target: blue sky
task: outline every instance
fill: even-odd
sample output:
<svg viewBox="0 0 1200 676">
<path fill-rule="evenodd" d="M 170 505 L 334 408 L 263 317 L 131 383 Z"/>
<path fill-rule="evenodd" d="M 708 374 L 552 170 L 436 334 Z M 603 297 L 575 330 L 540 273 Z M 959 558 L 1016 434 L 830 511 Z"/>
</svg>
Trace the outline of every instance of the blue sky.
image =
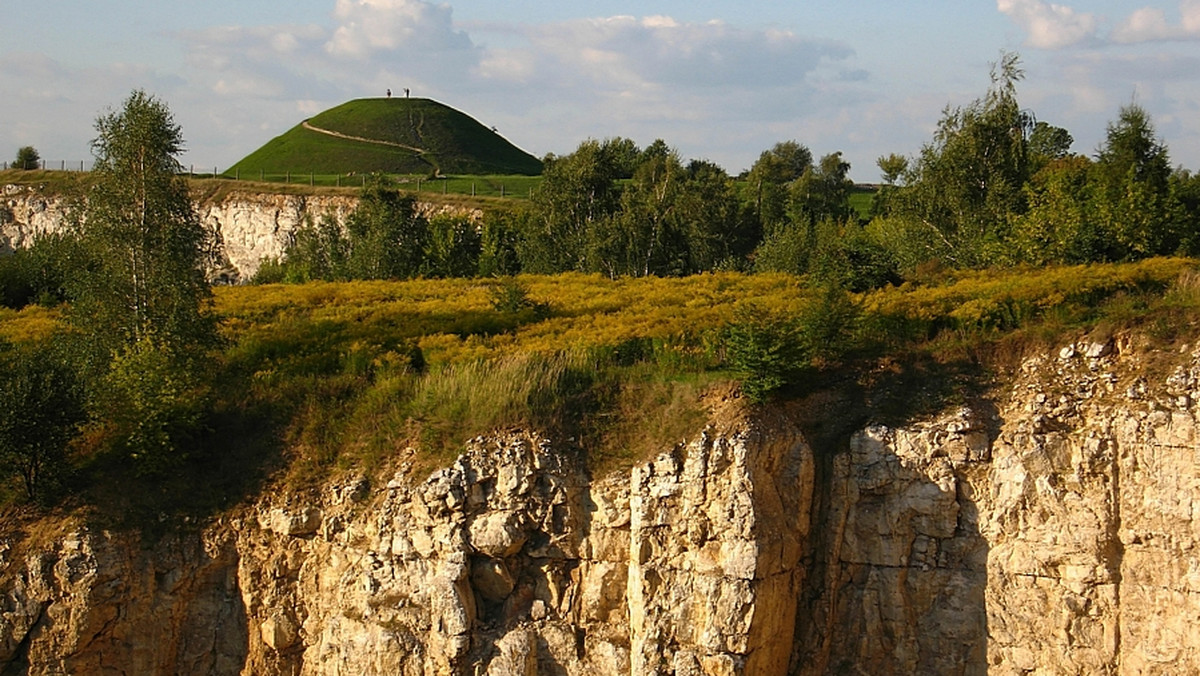
<svg viewBox="0 0 1200 676">
<path fill-rule="evenodd" d="M 544 1 L 294 0 L 284 3 L 207 0 L 202 3 L 165 3 L 160 0 L 42 0 L 4 9 L 0 32 L 0 158 L 11 159 L 20 145 L 34 145 L 50 162 L 88 160 L 95 118 L 140 87 L 169 103 L 188 140 L 184 164 L 226 167 L 306 117 L 353 98 L 382 95 L 387 88 L 442 101 L 475 117 L 534 155 L 570 153 L 585 138 L 630 137 L 643 146 L 660 137 L 687 158 L 711 159 L 736 174 L 777 141 L 795 139 L 821 154 L 842 150 L 857 181 L 877 180 L 876 157 L 894 152 L 914 156 L 928 140 L 945 106 L 967 104 L 987 89 L 989 64 L 1004 50 L 1020 52 L 1026 72 L 1019 98 L 1038 118 L 1072 131 L 1076 152 L 1093 154 L 1121 106 L 1136 101 L 1149 111 L 1174 163 L 1200 170 L 1200 0 L 1140 1 L 943 0 L 875 2 L 711 2 Z"/>
</svg>

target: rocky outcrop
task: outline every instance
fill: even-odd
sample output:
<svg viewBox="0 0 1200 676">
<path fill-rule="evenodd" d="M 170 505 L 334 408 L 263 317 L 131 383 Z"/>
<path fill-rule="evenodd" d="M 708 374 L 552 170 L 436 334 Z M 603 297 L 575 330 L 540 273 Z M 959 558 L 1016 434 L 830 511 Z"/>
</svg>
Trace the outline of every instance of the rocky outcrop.
<svg viewBox="0 0 1200 676">
<path fill-rule="evenodd" d="M 199 533 L 173 535 L 149 551 L 124 536 L 70 525 L 56 535 L 6 545 L 0 613 L 0 662 L 28 666 L 28 673 L 97 673 L 111 666 L 138 673 L 350 674 L 965 674 L 1192 673 L 1200 671 L 1199 578 L 1195 556 L 1200 479 L 1195 460 L 1200 351 L 1167 356 L 1118 341 L 1084 342 L 1025 360 L 1009 384 L 935 418 L 899 427 L 867 425 L 835 449 L 810 449 L 801 430 L 783 412 L 721 413 L 694 439 L 626 472 L 590 477 L 580 460 L 533 434 L 513 431 L 476 439 L 450 467 L 419 477 L 404 464 L 389 478 L 349 477 L 330 483 L 319 496 L 272 495 Z"/>
<path fill-rule="evenodd" d="M 16 185 L 4 185 L 0 193 L 0 255 L 9 254 L 18 249 L 30 246 L 36 239 L 44 234 L 58 232 L 64 229 L 68 206 L 66 200 L 62 196 L 47 194 L 37 189 Z"/>
<path fill-rule="evenodd" d="M 263 503 L 242 519 L 212 527 L 205 535 L 220 551 L 164 561 L 108 534 L 74 530 L 59 550 L 40 553 L 37 562 L 12 562 L 0 638 L 6 660 L 28 660 L 30 673 L 82 673 L 109 661 L 143 673 L 230 673 L 231 660 L 246 674 L 785 674 L 802 574 L 800 563 L 812 486 L 812 456 L 797 430 L 740 421 L 726 429 L 708 428 L 694 444 L 682 445 L 629 473 L 591 481 L 580 463 L 535 436 L 516 432 L 478 439 L 452 466 L 416 483 L 403 471 L 380 487 L 360 477 L 330 485 L 319 501 Z M 165 647 L 193 643 L 205 640 L 237 647 L 223 663 L 180 663 L 160 654 Z M 217 617 L 219 607 L 232 614 L 215 638 L 200 626 L 182 636 L 161 618 Z M 193 578 L 219 578 L 224 586 L 162 582 L 162 566 Z M 214 607 L 191 590 L 220 588 L 224 602 Z M 47 619 L 55 613 L 76 618 L 69 622 Z M 72 553 L 79 547 L 90 553 L 81 559 Z"/>
<path fill-rule="evenodd" d="M 296 230 L 307 221 L 331 216 L 341 224 L 359 202 L 354 196 L 278 194 L 233 191 L 218 197 L 207 197 L 196 200 L 196 209 L 201 222 L 213 233 L 218 245 L 212 274 L 215 279 L 235 283 L 253 277 L 263 260 L 282 257 Z M 68 204 L 66 199 L 32 186 L 4 185 L 0 211 L 0 256 L 28 246 L 44 234 L 62 231 L 66 226 Z M 445 213 L 475 219 L 482 217 L 479 211 L 419 202 L 418 209 L 428 217 Z"/>
<path fill-rule="evenodd" d="M 901 430 L 875 426 L 853 435 L 849 452 L 835 458 L 828 487 L 830 543 L 820 554 L 825 577 L 808 609 L 818 621 L 806 626 L 796 647 L 797 673 L 1094 674 L 1200 673 L 1199 574 L 1194 552 L 1200 502 L 1196 399 L 1200 385 L 1200 350 L 1173 360 L 1147 349 L 1106 340 L 1066 346 L 1054 355 L 1027 358 L 1010 388 L 995 398 Z M 1175 361 L 1167 376 L 1152 377 L 1151 361 Z"/>
</svg>

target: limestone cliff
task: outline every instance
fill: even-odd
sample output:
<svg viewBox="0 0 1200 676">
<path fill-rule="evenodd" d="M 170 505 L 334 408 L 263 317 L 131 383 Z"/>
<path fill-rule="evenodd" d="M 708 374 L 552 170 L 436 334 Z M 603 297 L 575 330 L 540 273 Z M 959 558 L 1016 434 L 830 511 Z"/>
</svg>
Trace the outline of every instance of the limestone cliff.
<svg viewBox="0 0 1200 676">
<path fill-rule="evenodd" d="M 217 197 L 197 198 L 196 208 L 201 221 L 213 234 L 217 242 L 217 259 L 213 275 L 232 282 L 248 279 L 256 273 L 262 260 L 281 257 L 296 231 L 307 219 L 317 220 L 329 214 L 340 222 L 357 206 L 357 198 L 353 196 L 276 194 L 241 191 L 233 191 Z M 65 198 L 29 186 L 5 185 L 0 203 L 0 255 L 28 246 L 41 235 L 60 231 L 64 228 L 69 204 Z M 427 216 L 445 212 L 477 219 L 481 214 L 477 211 L 420 202 L 417 207 Z"/>
<path fill-rule="evenodd" d="M 627 471 L 592 477 L 577 458 L 534 434 L 514 430 L 476 439 L 450 467 L 422 476 L 404 463 L 388 478 L 348 477 L 329 483 L 319 496 L 268 495 L 218 523 L 141 548 L 130 537 L 65 522 L 56 533 L 5 539 L 0 617 L 0 660 L 33 673 L 344 674 L 964 674 L 1195 673 L 1200 671 L 1200 575 L 1194 555 L 1200 474 L 1195 463 L 1200 350 L 1166 356 L 1122 342 L 1098 341 L 1029 357 L 1007 383 L 933 419 L 898 427 L 866 426 L 836 448 L 815 448 L 785 410 L 747 412 L 726 401 L 697 437 Z"/>
</svg>

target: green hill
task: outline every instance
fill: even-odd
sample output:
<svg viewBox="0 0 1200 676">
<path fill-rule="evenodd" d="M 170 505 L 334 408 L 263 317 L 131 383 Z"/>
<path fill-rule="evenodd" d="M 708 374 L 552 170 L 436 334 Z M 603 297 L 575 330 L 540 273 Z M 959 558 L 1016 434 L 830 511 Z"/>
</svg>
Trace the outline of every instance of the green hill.
<svg viewBox="0 0 1200 676">
<path fill-rule="evenodd" d="M 272 140 L 234 165 L 225 173 L 249 176 L 257 173 L 338 174 L 379 172 L 407 174 L 422 173 L 459 174 L 541 174 L 542 166 L 538 159 L 515 146 L 468 115 L 433 100 L 416 98 L 374 98 L 353 100 L 314 116 Z"/>
</svg>

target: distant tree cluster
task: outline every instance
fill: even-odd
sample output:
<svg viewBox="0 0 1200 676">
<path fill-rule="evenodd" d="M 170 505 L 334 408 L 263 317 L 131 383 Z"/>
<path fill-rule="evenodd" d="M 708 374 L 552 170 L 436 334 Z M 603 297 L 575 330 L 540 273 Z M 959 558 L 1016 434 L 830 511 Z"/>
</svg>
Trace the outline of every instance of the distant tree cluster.
<svg viewBox="0 0 1200 676">
<path fill-rule="evenodd" d="M 487 212 L 478 224 L 455 216 L 421 217 L 412 198 L 404 196 L 383 177 L 376 177 L 363 190 L 359 205 L 343 225 L 328 215 L 299 229 L 282 260 L 265 262 L 256 278 L 258 282 L 387 278 L 506 275 L 521 272 L 551 274 L 570 271 L 593 272 L 610 276 L 685 275 L 721 269 L 807 272 L 811 266 L 823 273 L 836 274 L 840 237 L 862 229 L 850 204 L 849 164 L 836 152 L 813 165 L 811 151 L 792 140 L 768 150 L 745 176 L 736 179 L 711 162 L 694 159 L 686 163 L 661 139 L 642 149 L 629 139 L 586 140 L 570 155 L 545 157 L 543 180 L 527 206 Z"/>
<path fill-rule="evenodd" d="M 41 168 L 41 157 L 38 151 L 32 146 L 24 146 L 18 149 L 16 156 L 12 164 L 12 168 L 20 170 L 32 170 Z"/>
<path fill-rule="evenodd" d="M 1092 158 L 1070 153 L 1072 138 L 1068 131 L 1037 120 L 1017 103 L 1016 86 L 1023 76 L 1016 55 L 1005 54 L 993 70 L 992 86 L 984 97 L 964 107 L 947 109 L 933 138 L 909 166 L 888 158 L 879 159 L 884 175 L 901 183 L 884 187 L 885 200 L 868 229 L 869 236 L 887 246 L 901 268 L 910 269 L 932 259 L 956 267 L 1136 260 L 1147 256 L 1198 253 L 1200 178 L 1183 169 L 1171 169 L 1166 146 L 1158 139 L 1147 112 L 1134 103 L 1120 109 L 1117 120 L 1108 125 L 1105 141 Z"/>
</svg>

